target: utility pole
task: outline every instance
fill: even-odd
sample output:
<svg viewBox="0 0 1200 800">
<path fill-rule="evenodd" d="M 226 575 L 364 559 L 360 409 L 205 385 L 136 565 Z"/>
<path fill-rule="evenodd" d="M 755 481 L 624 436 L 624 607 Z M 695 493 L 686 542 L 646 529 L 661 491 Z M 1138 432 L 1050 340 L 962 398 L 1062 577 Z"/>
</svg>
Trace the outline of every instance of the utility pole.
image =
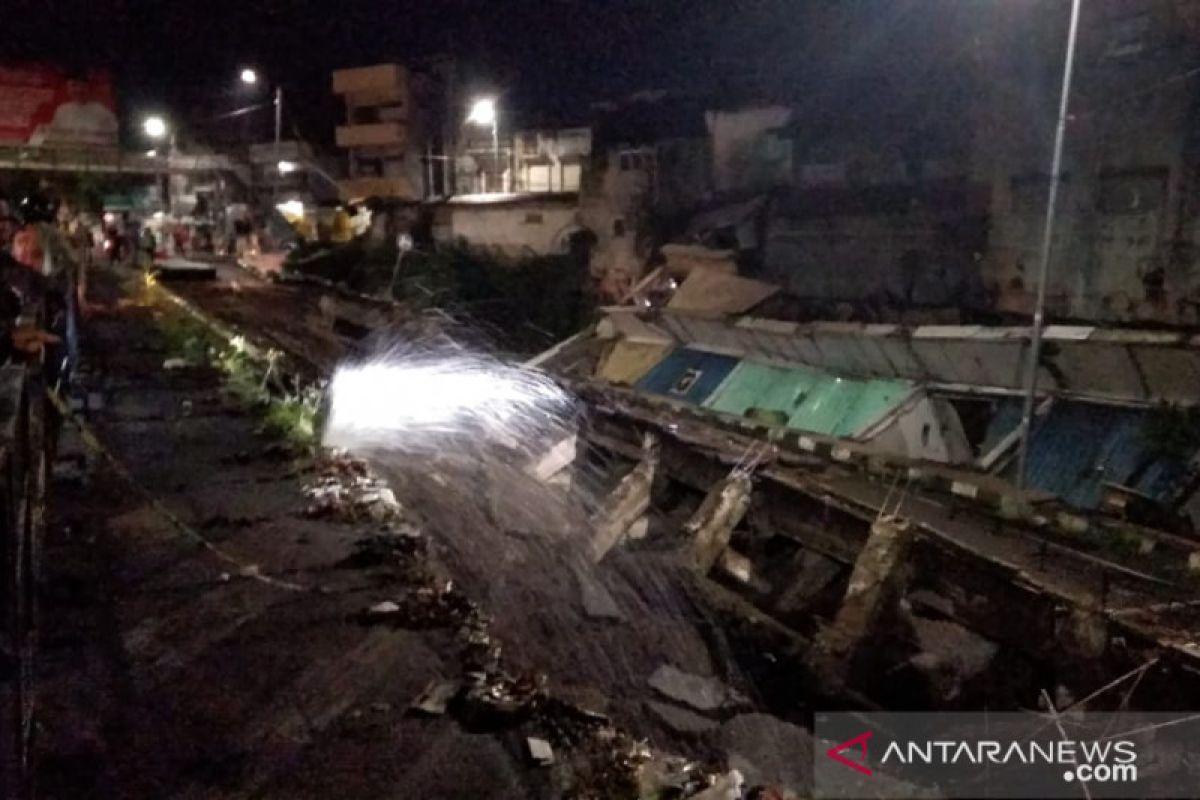
<svg viewBox="0 0 1200 800">
<path fill-rule="evenodd" d="M 495 167 L 497 174 L 497 181 L 498 191 L 503 192 L 503 177 L 504 171 L 500 163 L 500 152 L 498 134 L 498 111 L 493 117 L 492 124 L 493 156 Z"/>
<path fill-rule="evenodd" d="M 277 85 L 274 98 L 275 121 L 274 136 L 274 175 L 272 199 L 273 203 L 277 203 L 281 176 L 279 166 L 281 159 L 281 147 L 283 100 L 282 86 Z"/>
<path fill-rule="evenodd" d="M 1029 446 L 1037 388 L 1038 371 L 1043 334 L 1045 304 L 1062 167 L 1062 160 L 1069 106 L 1081 5 L 1081 0 L 1072 0 L 1071 11 L 1059 108 L 1049 182 L 1048 197 L 1039 261 L 1036 301 L 1032 324 L 1031 341 L 1028 356 L 1024 401 L 1021 425 L 1017 480 L 1017 489 L 1022 492 L 1026 486 Z"/>
</svg>

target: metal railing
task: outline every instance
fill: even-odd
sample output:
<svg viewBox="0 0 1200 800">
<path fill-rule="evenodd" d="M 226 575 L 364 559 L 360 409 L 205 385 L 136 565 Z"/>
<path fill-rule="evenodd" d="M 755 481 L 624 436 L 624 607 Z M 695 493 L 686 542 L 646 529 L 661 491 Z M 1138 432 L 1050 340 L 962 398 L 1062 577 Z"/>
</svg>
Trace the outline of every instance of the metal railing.
<svg viewBox="0 0 1200 800">
<path fill-rule="evenodd" d="M 30 798 L 32 791 L 32 750 L 34 733 L 35 661 L 38 626 L 36 594 L 44 519 L 46 475 L 45 394 L 38 368 L 13 365 L 0 368 L 0 799 Z"/>
</svg>

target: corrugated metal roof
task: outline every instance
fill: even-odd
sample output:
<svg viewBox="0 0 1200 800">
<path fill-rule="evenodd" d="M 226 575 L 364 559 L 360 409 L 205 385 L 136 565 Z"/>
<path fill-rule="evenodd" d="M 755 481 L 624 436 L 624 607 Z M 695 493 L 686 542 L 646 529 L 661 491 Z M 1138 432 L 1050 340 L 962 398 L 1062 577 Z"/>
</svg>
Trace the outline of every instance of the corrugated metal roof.
<svg viewBox="0 0 1200 800">
<path fill-rule="evenodd" d="M 911 385 L 900 381 L 873 380 L 863 381 L 835 377 L 826 375 L 807 397 L 788 422 L 789 427 L 840 437 L 853 436 L 904 400 L 912 391 Z"/>
<path fill-rule="evenodd" d="M 701 405 L 722 383 L 738 363 L 737 358 L 687 349 L 681 349 L 673 352 L 647 373 L 637 384 L 638 389 Z"/>
<path fill-rule="evenodd" d="M 912 385 L 902 381 L 841 379 L 815 370 L 776 367 L 753 362 L 742 362 L 704 405 L 715 410 L 740 416 L 749 415 L 752 411 L 781 412 L 788 427 L 833 436 L 854 436 L 904 401 L 912 393 Z"/>
<path fill-rule="evenodd" d="M 637 342 L 623 339 L 617 342 L 597 370 L 597 376 L 607 382 L 614 384 L 631 386 L 647 374 L 652 367 L 661 362 L 672 347 L 662 343 Z"/>
<path fill-rule="evenodd" d="M 1177 482 L 1184 472 L 1185 466 L 1156 457 L 1145 434 L 1151 411 L 1061 401 L 1055 403 L 1048 414 L 1036 421 L 1029 448 L 1028 480 L 1031 486 L 1053 493 L 1072 505 L 1082 508 L 1099 507 L 1106 483 L 1126 486 L 1161 502 L 1170 502 Z M 1014 401 L 1003 410 L 1006 419 L 1019 418 L 1019 403 Z"/>
<path fill-rule="evenodd" d="M 784 419 L 790 418 L 821 378 L 820 374 L 809 370 L 781 368 L 750 361 L 744 361 L 736 367 L 722 386 L 705 404 L 710 409 L 738 416 L 746 416 L 753 410 L 782 413 Z"/>
</svg>

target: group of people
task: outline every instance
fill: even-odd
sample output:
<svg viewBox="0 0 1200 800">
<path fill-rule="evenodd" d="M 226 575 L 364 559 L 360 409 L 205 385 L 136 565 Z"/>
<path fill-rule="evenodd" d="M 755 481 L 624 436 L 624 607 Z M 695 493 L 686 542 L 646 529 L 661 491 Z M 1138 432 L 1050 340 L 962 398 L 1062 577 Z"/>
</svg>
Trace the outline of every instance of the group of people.
<svg viewBox="0 0 1200 800">
<path fill-rule="evenodd" d="M 65 213 L 50 196 L 41 193 L 27 195 L 15 203 L 0 196 L 0 357 L 5 363 L 41 357 L 49 386 L 63 388 L 68 383 L 72 368 L 78 361 L 80 317 L 91 309 L 87 303 L 87 278 L 94 248 L 91 233 L 78 217 Z"/>
</svg>

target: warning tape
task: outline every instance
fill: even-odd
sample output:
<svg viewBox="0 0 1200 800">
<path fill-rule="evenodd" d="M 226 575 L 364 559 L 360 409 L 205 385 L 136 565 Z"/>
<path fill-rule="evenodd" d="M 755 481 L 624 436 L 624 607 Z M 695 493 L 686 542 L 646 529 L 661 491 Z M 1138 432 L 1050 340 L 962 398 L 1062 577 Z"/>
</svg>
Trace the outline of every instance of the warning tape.
<svg viewBox="0 0 1200 800">
<path fill-rule="evenodd" d="M 311 587 L 263 574 L 257 564 L 248 563 L 226 552 L 206 538 L 167 507 L 157 496 L 141 485 L 125 465 L 99 438 L 86 423 L 76 415 L 56 392 L 47 387 L 46 393 L 50 402 L 66 421 L 70 421 L 78 430 L 85 445 L 104 459 L 128 485 L 158 513 L 185 537 L 194 541 L 222 561 L 235 567 L 237 576 L 277 588 L 295 592 L 312 591 Z"/>
</svg>

